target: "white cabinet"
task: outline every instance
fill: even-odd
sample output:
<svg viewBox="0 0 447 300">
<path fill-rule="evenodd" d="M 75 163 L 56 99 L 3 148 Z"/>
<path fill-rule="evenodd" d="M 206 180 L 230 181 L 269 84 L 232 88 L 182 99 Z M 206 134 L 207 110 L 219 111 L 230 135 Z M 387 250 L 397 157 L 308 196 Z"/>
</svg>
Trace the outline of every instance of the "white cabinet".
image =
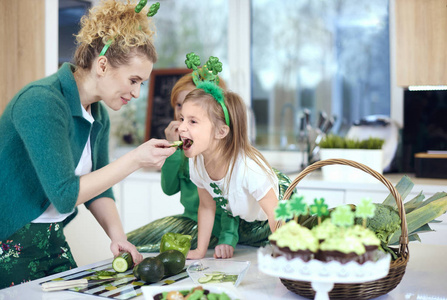
<svg viewBox="0 0 447 300">
<path fill-rule="evenodd" d="M 183 213 L 183 207 L 180 202 L 180 193 L 170 196 L 164 194 L 161 188 L 161 172 L 155 171 L 139 171 L 130 175 L 118 185 L 116 197 L 118 207 L 125 232 L 127 233 L 162 217 Z"/>
<path fill-rule="evenodd" d="M 180 195 L 167 196 L 162 191 L 160 182 L 161 178 L 161 173 L 157 171 L 144 170 L 133 173 L 120 183 L 116 188 L 117 203 L 125 231 L 129 232 L 159 218 L 184 212 L 179 200 Z M 324 198 L 330 208 L 344 204 L 357 204 L 364 198 L 370 198 L 375 202 L 381 203 L 389 193 L 388 189 L 381 182 L 373 183 L 369 182 L 359 183 L 328 181 L 322 179 L 321 172 L 316 171 L 301 180 L 296 187 L 299 195 L 303 195 L 307 204 L 312 204 L 315 198 Z M 427 198 L 440 191 L 447 191 L 447 180 L 434 180 L 411 178 L 415 185 L 406 201 L 411 199 L 422 191 Z M 419 234 L 423 242 L 435 244 L 447 244 L 447 215 L 443 214 L 439 219 L 443 222 L 430 224 L 436 232 Z M 403 175 L 398 174 L 386 176 L 394 186 Z M 296 178 L 297 174 L 291 174 L 290 179 Z"/>
</svg>

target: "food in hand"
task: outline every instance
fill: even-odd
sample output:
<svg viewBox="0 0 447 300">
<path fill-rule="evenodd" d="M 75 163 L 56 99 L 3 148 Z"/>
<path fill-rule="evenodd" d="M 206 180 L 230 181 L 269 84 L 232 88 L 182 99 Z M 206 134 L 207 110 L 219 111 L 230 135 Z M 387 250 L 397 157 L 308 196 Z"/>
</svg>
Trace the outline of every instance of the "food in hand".
<svg viewBox="0 0 447 300">
<path fill-rule="evenodd" d="M 180 251 L 186 257 L 191 247 L 191 243 L 192 237 L 191 235 L 185 235 L 177 233 L 168 232 L 162 236 L 160 247 L 160 252 L 164 252 L 172 249 Z"/>
<path fill-rule="evenodd" d="M 183 142 L 181 141 L 175 141 L 169 146 L 172 147 L 181 147 L 183 144 Z"/>
<path fill-rule="evenodd" d="M 124 272 L 132 268 L 134 264 L 131 254 L 128 252 L 120 252 L 120 254 L 116 257 L 114 259 L 112 263 L 112 265 L 113 269 L 117 272 Z"/>
</svg>

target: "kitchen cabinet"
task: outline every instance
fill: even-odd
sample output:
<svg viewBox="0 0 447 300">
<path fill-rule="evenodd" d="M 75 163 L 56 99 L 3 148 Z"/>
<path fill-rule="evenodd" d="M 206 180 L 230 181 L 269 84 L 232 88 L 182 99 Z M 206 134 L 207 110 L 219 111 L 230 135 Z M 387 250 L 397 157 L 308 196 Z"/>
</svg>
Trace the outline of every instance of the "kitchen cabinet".
<svg viewBox="0 0 447 300">
<path fill-rule="evenodd" d="M 46 0 L 23 0 L 21 1 L 0 1 L 0 39 L 2 42 L 0 49 L 0 95 L 0 116 L 8 103 L 17 92 L 24 86 L 30 82 L 45 76 L 45 12 Z"/>
<path fill-rule="evenodd" d="M 447 47 L 447 40 L 445 37 L 445 28 L 447 28 L 447 2 L 444 0 L 395 0 L 395 25 L 396 47 L 396 70 L 397 84 L 404 87 L 414 85 L 447 85 L 447 56 L 444 54 Z"/>
<path fill-rule="evenodd" d="M 160 185 L 161 173 L 153 170 L 143 170 L 131 174 L 117 186 L 116 193 L 118 207 L 125 231 L 129 232 L 161 217 L 183 213 L 183 208 L 179 200 L 180 195 L 167 196 L 163 192 Z M 373 202 L 382 202 L 390 192 L 381 182 L 374 183 L 370 181 L 363 183 L 356 182 L 354 183 L 323 180 L 322 171 L 315 171 L 303 178 L 297 185 L 298 194 L 304 196 L 306 203 L 311 204 L 315 198 L 324 198 L 330 208 L 345 204 L 357 204 L 364 198 L 371 198 Z M 447 191 L 447 180 L 421 179 L 412 177 L 411 179 L 415 184 L 410 195 L 406 197 L 407 202 L 422 191 L 427 198 L 440 191 Z M 424 233 L 420 235 L 423 242 L 434 244 L 447 244 L 447 215 L 443 214 L 438 220 L 442 220 L 442 223 L 434 223 L 429 225 L 437 232 L 429 233 Z M 391 174 L 386 176 L 388 180 L 395 185 L 404 174 Z M 293 180 L 299 174 L 292 174 L 288 176 Z"/>
<path fill-rule="evenodd" d="M 118 208 L 125 232 L 127 233 L 162 217 L 183 213 L 183 207 L 180 202 L 180 193 L 170 196 L 163 193 L 161 186 L 161 172 L 154 170 L 141 170 L 130 175 L 117 186 L 117 191 L 116 195 Z"/>
</svg>

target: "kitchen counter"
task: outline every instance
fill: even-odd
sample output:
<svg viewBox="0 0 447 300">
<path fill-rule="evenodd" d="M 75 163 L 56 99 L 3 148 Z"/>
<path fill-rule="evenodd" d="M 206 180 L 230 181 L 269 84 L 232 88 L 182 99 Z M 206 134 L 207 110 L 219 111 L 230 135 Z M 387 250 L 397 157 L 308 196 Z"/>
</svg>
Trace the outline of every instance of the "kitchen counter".
<svg viewBox="0 0 447 300">
<path fill-rule="evenodd" d="M 447 262 L 445 258 L 447 246 L 443 245 L 431 245 L 412 241 L 410 245 L 410 259 L 407 265 L 405 274 L 399 285 L 389 293 L 375 299 L 382 300 L 407 299 L 447 299 L 447 286 L 444 281 L 447 268 Z M 250 260 L 251 264 L 249 271 L 237 289 L 243 297 L 248 300 L 255 299 L 259 300 L 278 299 L 306 299 L 287 290 L 278 278 L 267 275 L 259 271 L 257 267 L 257 248 L 242 246 L 238 246 L 235 253 L 234 260 Z M 111 263 L 111 259 L 104 261 L 82 267 L 12 287 L 0 290 L 0 300 L 19 299 L 67 300 L 78 299 L 107 299 L 103 297 L 92 296 L 70 291 L 42 292 L 39 283 L 87 269 L 107 263 Z M 187 278 L 178 283 L 192 283 L 191 279 Z M 212 250 L 208 250 L 207 257 L 212 257 Z M 143 300 L 143 295 L 132 299 Z M 194 261 L 187 261 L 188 265 Z"/>
</svg>

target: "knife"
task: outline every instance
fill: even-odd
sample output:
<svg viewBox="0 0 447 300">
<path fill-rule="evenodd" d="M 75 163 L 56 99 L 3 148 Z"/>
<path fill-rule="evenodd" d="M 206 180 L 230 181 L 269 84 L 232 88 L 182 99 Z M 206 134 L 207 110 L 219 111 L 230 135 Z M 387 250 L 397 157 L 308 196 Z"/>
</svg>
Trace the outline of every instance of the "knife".
<svg viewBox="0 0 447 300">
<path fill-rule="evenodd" d="M 68 289 L 76 287 L 84 288 L 91 284 L 98 283 L 106 282 L 111 281 L 113 281 L 117 278 L 106 278 L 108 279 L 89 280 L 85 279 L 67 280 L 55 281 L 47 282 L 42 284 L 42 290 L 47 292 L 51 291 L 55 291 Z"/>
</svg>

